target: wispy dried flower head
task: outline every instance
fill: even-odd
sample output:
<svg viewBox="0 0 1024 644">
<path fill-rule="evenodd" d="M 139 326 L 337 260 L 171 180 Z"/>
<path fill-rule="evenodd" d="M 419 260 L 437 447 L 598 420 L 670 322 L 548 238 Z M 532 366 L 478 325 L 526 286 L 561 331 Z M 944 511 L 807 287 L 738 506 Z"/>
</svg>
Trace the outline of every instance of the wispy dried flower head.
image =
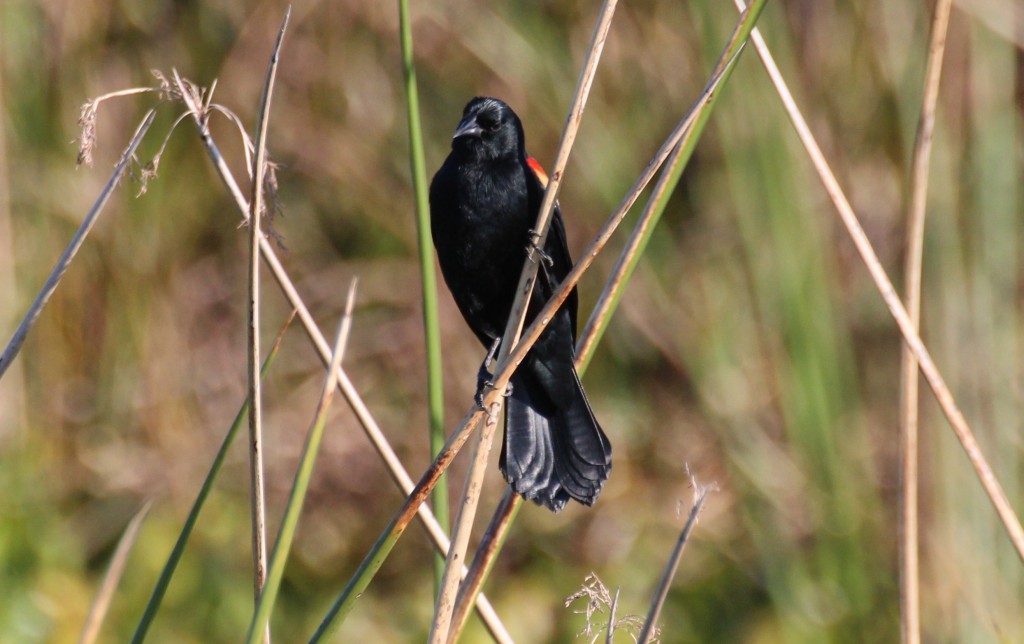
<svg viewBox="0 0 1024 644">
<path fill-rule="evenodd" d="M 582 610 L 574 610 L 575 614 L 585 614 L 586 624 L 576 637 L 587 636 L 592 644 L 598 640 L 603 632 L 613 631 L 621 629 L 628 633 L 636 643 L 640 631 L 643 626 L 643 619 L 636 615 L 626 615 L 618 619 L 612 612 L 613 599 L 608 589 L 593 571 L 585 579 L 580 589 L 566 598 L 564 606 L 568 609 L 575 601 L 586 598 L 587 604 Z M 660 629 L 655 628 L 650 642 L 659 642 Z M 595 621 L 595 615 L 601 615 L 610 613 L 609 619 L 605 621 Z"/>
<path fill-rule="evenodd" d="M 79 150 L 77 160 L 77 165 L 85 164 L 91 167 L 93 163 L 92 153 L 96 143 L 96 121 L 99 99 L 93 99 L 82 105 L 78 122 L 80 128 L 79 145 Z"/>
</svg>

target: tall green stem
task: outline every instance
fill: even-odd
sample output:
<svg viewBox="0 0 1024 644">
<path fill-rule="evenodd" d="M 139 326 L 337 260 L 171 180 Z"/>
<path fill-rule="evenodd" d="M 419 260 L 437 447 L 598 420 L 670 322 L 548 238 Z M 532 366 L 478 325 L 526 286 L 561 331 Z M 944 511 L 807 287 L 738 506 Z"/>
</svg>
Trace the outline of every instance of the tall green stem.
<svg viewBox="0 0 1024 644">
<path fill-rule="evenodd" d="M 435 458 L 445 444 L 442 373 L 436 278 L 430 230 L 428 190 L 419 109 L 411 24 L 408 0 L 399 0 L 399 13 L 402 60 L 408 110 L 409 156 L 416 203 L 417 236 L 422 284 L 422 298 L 428 381 L 429 429 L 431 456 Z M 432 508 L 435 516 L 444 531 L 449 532 L 449 517 L 447 479 L 443 475 L 435 487 L 432 496 Z M 444 570 L 445 556 L 439 552 L 435 557 L 435 586 L 439 585 Z"/>
</svg>

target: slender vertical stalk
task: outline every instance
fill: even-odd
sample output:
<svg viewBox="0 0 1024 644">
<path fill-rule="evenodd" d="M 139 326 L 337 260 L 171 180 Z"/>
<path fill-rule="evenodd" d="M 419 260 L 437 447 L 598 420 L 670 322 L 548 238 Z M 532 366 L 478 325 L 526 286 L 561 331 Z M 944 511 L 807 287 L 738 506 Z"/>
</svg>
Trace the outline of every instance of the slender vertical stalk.
<svg viewBox="0 0 1024 644">
<path fill-rule="evenodd" d="M 609 608 L 609 615 L 606 633 L 605 644 L 614 644 L 614 638 L 615 626 L 617 618 L 617 610 L 620 593 L 620 589 L 617 587 Z"/>
<path fill-rule="evenodd" d="M 282 41 L 290 14 L 290 6 L 286 11 L 268 68 L 257 124 L 257 132 L 253 165 L 249 220 L 249 245 L 248 365 L 250 410 L 249 415 L 251 508 L 252 524 L 252 548 L 254 567 L 254 600 L 258 605 L 266 577 L 267 558 L 265 492 L 263 458 L 260 362 L 260 301 L 259 268 L 261 256 L 260 244 L 262 235 L 260 225 L 264 204 L 263 186 L 266 168 L 266 143 L 271 103 Z M 262 639 L 269 642 L 269 625 L 262 634 Z"/>
<path fill-rule="evenodd" d="M 900 560 L 901 638 L 904 644 L 919 644 L 921 640 L 920 628 L 918 470 L 919 364 L 908 346 L 902 346 L 901 374 L 901 517 Z M 907 252 L 905 260 L 905 293 L 908 316 L 914 329 L 919 331 L 921 302 L 921 275 L 930 155 L 935 124 L 935 114 L 951 6 L 951 0 L 938 0 L 934 10 L 920 117 L 913 154 L 907 227 Z"/>
<path fill-rule="evenodd" d="M 468 621 L 470 598 L 477 596 L 490 573 L 507 536 L 510 527 L 522 505 L 523 498 L 508 485 L 482 537 L 468 571 L 459 589 L 455 604 L 449 638 L 450 643 L 456 641 Z"/>
<path fill-rule="evenodd" d="M 696 497 L 683 529 L 667 564 L 658 588 L 653 597 L 651 606 L 643 627 L 637 639 L 638 644 L 647 644 L 651 639 L 670 587 L 676 572 L 689 536 L 697 522 L 698 517 L 708 492 L 708 488 L 699 488 L 696 492 Z"/>
<path fill-rule="evenodd" d="M 248 395 L 250 402 L 248 421 L 249 432 L 251 517 L 254 599 L 258 601 L 265 579 L 267 553 L 265 539 L 265 497 L 264 493 L 261 401 L 261 388 L 258 370 L 260 359 L 259 336 L 260 317 L 259 312 L 259 253 L 260 217 L 258 208 L 259 200 L 255 198 L 249 201 L 255 207 L 249 218 L 250 244 L 249 250 L 247 320 L 248 356 Z M 262 162 L 262 154 L 257 153 L 257 159 Z M 260 185 L 255 180 L 253 186 Z"/>
<path fill-rule="evenodd" d="M 411 21 L 408 0 L 399 0 L 399 21 L 408 118 L 410 167 L 415 195 L 418 250 L 419 254 L 426 358 L 429 417 L 429 437 L 431 456 L 435 458 L 445 444 L 444 406 L 436 273 L 434 265 L 429 213 L 428 186 L 425 167 L 425 158 L 419 110 L 418 92 L 414 59 Z M 435 487 L 431 502 L 433 514 L 446 534 L 449 528 L 448 488 L 446 476 L 442 476 Z M 435 591 L 439 592 L 444 569 L 445 554 L 439 553 L 435 557 Z"/>
<path fill-rule="evenodd" d="M 350 331 L 356 291 L 356 279 L 350 285 L 344 313 L 338 329 L 330 363 L 326 372 L 319 402 L 298 465 L 289 499 L 283 515 L 277 539 L 275 543 L 265 585 L 259 597 L 251 622 L 247 638 L 248 644 L 255 644 L 268 629 L 270 616 L 276 600 L 311 479 L 316 458 L 319 452 L 331 403 L 336 392 L 339 367 L 344 356 Z"/>
</svg>

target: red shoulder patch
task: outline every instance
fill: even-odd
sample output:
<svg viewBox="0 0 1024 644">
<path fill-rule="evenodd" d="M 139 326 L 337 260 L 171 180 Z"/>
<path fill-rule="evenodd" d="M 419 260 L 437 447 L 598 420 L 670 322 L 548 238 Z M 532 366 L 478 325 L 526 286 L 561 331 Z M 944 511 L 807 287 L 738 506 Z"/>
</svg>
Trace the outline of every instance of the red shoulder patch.
<svg viewBox="0 0 1024 644">
<path fill-rule="evenodd" d="M 549 182 L 549 179 L 547 174 L 540 163 L 534 157 L 528 157 L 526 161 L 528 166 L 531 168 L 542 184 L 542 186 L 546 188 Z"/>
</svg>

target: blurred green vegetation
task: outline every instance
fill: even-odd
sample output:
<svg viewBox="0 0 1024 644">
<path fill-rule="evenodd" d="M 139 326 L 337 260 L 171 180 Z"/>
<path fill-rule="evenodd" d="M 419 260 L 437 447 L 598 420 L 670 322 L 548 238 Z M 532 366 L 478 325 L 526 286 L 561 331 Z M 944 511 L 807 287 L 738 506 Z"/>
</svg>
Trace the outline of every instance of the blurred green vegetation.
<svg viewBox="0 0 1024 644">
<path fill-rule="evenodd" d="M 620 612 L 644 613 L 690 498 L 684 467 L 721 490 L 710 496 L 663 614 L 664 642 L 852 642 L 897 640 L 898 335 L 805 158 L 754 52 L 746 51 L 587 375 L 589 398 L 615 446 L 615 471 L 598 505 L 552 515 L 531 505 L 522 511 L 486 590 L 518 642 L 571 641 L 584 619 L 561 605 L 591 571 L 621 593 Z M 245 392 L 245 235 L 188 122 L 176 131 L 146 196 L 127 183 L 111 202 L 0 387 L 0 632 L 5 642 L 73 641 L 122 529 L 146 498 L 156 498 L 113 602 L 103 639 L 123 641 L 131 634 L 215 451 Z M 414 224 L 395 4 L 345 1 L 296 3 L 282 58 L 268 145 L 281 169 L 283 260 L 324 330 L 335 328 L 350 276 L 360 276 L 360 296 L 346 368 L 415 479 L 427 462 L 425 380 Z M 74 169 L 77 108 L 91 96 L 154 82 L 148 70 L 173 68 L 205 87 L 218 78 L 215 99 L 252 124 L 283 3 L 5 0 L 0 12 L 0 332 L 6 342 L 95 197 L 152 97 L 121 99 L 101 107 L 96 167 Z M 1018 512 L 1024 510 L 1022 455 L 1022 107 L 1024 59 L 1011 39 L 1014 11 L 1010 2 L 968 3 L 954 11 L 939 108 L 925 253 L 923 333 Z M 921 91 L 929 17 L 924 3 L 801 1 L 769 4 L 760 26 L 889 272 L 899 284 L 909 160 Z M 586 244 L 700 89 L 736 17 L 731 3 L 644 1 L 620 5 L 560 199 L 574 250 Z M 596 16 L 595 2 L 463 3 L 445 0 L 412 4 L 428 169 L 439 166 L 465 100 L 480 93 L 506 98 L 525 121 L 531 153 L 549 164 Z M 930 398 L 923 395 L 923 623 L 928 641 L 1018 641 L 1024 638 L 1022 569 L 961 451 Z M 401 500 L 347 408 L 334 410 L 272 623 L 285 642 L 309 635 Z M 197 527 L 154 627 L 152 641 L 234 641 L 248 624 L 251 607 L 247 456 L 239 442 Z M 279 519 L 321 382 L 321 366 L 298 329 L 291 331 L 265 385 L 271 526 Z M 425 636 L 432 604 L 431 559 L 419 528 L 407 533 L 345 626 L 343 641 L 415 641 Z M 458 419 L 468 407 L 481 350 L 441 288 L 447 418 Z M 215 119 L 213 134 L 241 177 L 242 152 L 232 125 Z M 581 286 L 582 306 L 594 302 L 615 257 L 603 256 Z M 141 157 L 152 156 L 177 113 L 165 105 Z M 266 341 L 289 312 L 268 284 Z M 485 509 L 502 493 L 496 468 L 485 491 Z M 484 638 L 473 621 L 466 641 Z"/>
</svg>

